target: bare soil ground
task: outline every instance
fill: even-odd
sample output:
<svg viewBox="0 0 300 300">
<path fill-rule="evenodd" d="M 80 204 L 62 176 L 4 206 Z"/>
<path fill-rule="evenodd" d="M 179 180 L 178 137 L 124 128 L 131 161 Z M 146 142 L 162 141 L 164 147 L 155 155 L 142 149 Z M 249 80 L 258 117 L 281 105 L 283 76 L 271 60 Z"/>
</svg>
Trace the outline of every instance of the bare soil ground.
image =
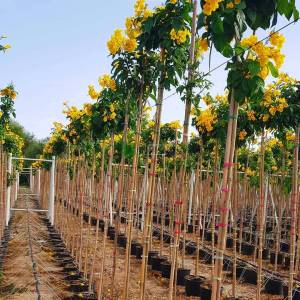
<svg viewBox="0 0 300 300">
<path fill-rule="evenodd" d="M 0 299 L 23 300 L 38 299 L 37 286 L 42 299 L 52 300 L 57 299 L 63 299 L 72 295 L 67 291 L 68 285 L 63 276 L 61 267 L 59 267 L 52 255 L 47 228 L 41 220 L 41 216 L 38 212 L 15 211 L 13 218 L 11 230 L 11 237 L 8 246 L 8 251 L 4 263 L 1 285 Z M 15 208 L 36 208 L 36 202 L 33 197 L 24 195 L 26 193 L 30 193 L 28 189 L 20 189 L 20 195 L 16 204 Z M 32 246 L 32 251 L 34 262 L 36 265 L 38 284 L 33 274 L 33 264 L 30 251 L 30 243 Z"/>
</svg>

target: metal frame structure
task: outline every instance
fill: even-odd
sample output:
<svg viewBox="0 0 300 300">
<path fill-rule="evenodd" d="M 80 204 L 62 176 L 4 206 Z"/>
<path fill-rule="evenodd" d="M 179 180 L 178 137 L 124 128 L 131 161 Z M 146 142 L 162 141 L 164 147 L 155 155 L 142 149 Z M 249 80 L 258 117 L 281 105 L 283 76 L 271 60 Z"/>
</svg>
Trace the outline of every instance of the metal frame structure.
<svg viewBox="0 0 300 300">
<path fill-rule="evenodd" d="M 35 161 L 40 161 L 47 162 L 51 163 L 50 178 L 49 194 L 48 205 L 48 210 L 30 209 L 30 211 L 43 211 L 47 212 L 48 217 L 50 221 L 51 225 L 54 225 L 54 211 L 55 189 L 55 156 L 52 156 L 52 160 L 32 158 L 13 157 L 10 152 L 8 159 L 8 168 L 7 172 L 9 177 L 12 173 L 12 160 Z M 6 208 L 6 226 L 8 226 L 12 211 L 26 211 L 29 209 L 19 208 L 11 208 L 11 185 L 9 185 L 7 189 Z M 17 181 L 14 200 L 18 199 L 17 198 L 17 194 L 19 186 L 19 174 L 30 174 L 30 188 L 33 192 L 34 182 L 34 177 L 32 174 L 32 167 L 24 169 L 30 171 L 21 172 L 21 173 L 17 172 L 16 179 Z M 38 182 L 37 187 L 37 194 L 30 194 L 40 196 L 40 170 L 38 170 L 37 177 Z"/>
</svg>

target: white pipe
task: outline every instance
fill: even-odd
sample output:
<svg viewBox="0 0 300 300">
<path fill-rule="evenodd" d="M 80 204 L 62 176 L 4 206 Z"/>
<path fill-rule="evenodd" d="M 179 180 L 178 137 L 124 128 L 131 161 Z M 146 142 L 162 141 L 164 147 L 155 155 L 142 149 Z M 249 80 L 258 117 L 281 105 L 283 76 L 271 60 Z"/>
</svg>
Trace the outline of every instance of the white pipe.
<svg viewBox="0 0 300 300">
<path fill-rule="evenodd" d="M 55 190 L 55 156 L 52 157 L 52 162 L 50 174 L 50 189 L 49 194 L 48 211 L 48 215 L 51 225 L 54 225 L 54 208 Z"/>
<path fill-rule="evenodd" d="M 40 195 L 40 179 L 41 175 L 40 177 L 41 173 L 40 175 L 40 169 L 38 169 L 37 178 L 37 192 L 36 190 L 38 198 Z"/>
<path fill-rule="evenodd" d="M 11 202 L 10 204 L 11 196 L 11 183 L 9 182 L 7 189 L 6 207 L 6 223 L 5 221 L 6 226 L 8 226 L 10 218 L 10 210 Z M 11 180 L 12 166 L 12 155 L 10 152 L 8 160 L 8 171 L 7 169 L 9 180 Z"/>
</svg>

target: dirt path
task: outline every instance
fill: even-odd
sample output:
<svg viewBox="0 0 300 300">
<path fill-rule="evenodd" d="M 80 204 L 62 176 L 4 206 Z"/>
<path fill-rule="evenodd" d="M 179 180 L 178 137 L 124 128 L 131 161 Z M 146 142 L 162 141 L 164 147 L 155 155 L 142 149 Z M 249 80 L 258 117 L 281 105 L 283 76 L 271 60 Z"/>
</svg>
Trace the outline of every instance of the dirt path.
<svg viewBox="0 0 300 300">
<path fill-rule="evenodd" d="M 56 299 L 64 299 L 73 295 L 67 291 L 68 285 L 63 276 L 62 269 L 55 261 L 49 240 L 49 235 L 47 229 L 42 220 L 44 217 L 43 213 L 22 211 L 15 211 L 12 220 L 10 238 L 8 245 L 7 254 L 4 261 L 3 269 L 3 273 L 0 279 L 0 299 L 20 299 L 24 300 L 35 299 L 45 299 L 49 300 Z M 38 208 L 36 199 L 31 195 L 29 189 L 20 189 L 20 193 L 15 208 Z"/>
</svg>

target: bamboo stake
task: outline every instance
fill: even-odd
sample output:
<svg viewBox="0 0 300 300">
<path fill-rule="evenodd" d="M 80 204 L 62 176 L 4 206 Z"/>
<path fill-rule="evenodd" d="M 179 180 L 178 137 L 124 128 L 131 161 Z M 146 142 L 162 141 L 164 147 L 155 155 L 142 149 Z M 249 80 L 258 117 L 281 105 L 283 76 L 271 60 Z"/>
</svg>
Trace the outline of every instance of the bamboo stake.
<svg viewBox="0 0 300 300">
<path fill-rule="evenodd" d="M 153 199 L 155 184 L 155 176 L 157 161 L 157 157 L 159 141 L 162 107 L 164 88 L 165 71 L 162 69 L 160 76 L 158 90 L 158 95 L 156 104 L 157 108 L 155 116 L 155 126 L 151 159 L 151 163 L 149 175 L 149 191 L 147 197 L 147 204 L 146 217 L 144 231 L 144 239 L 143 256 L 141 269 L 140 292 L 140 299 L 143 300 L 145 299 L 145 291 L 147 272 L 148 253 L 150 244 L 151 226 L 151 220 L 153 205 Z M 165 51 L 166 50 L 162 49 L 161 54 L 161 59 L 162 63 L 165 63 Z"/>
<path fill-rule="evenodd" d="M 113 295 L 115 284 L 115 276 L 117 264 L 117 258 L 118 254 L 117 249 L 117 239 L 120 232 L 120 214 L 122 206 L 123 196 L 124 175 L 125 169 L 125 153 L 127 140 L 128 124 L 129 119 L 128 108 L 130 99 L 128 95 L 128 98 L 126 99 L 125 108 L 125 116 L 123 132 L 122 145 L 122 149 L 120 166 L 118 182 L 117 206 L 116 212 L 115 225 L 114 247 L 113 252 L 113 261 L 112 274 L 111 285 L 112 283 L 111 290 L 111 296 Z"/>
<path fill-rule="evenodd" d="M 288 295 L 288 300 L 292 300 L 293 296 L 292 294 L 293 290 L 293 284 L 295 272 L 295 264 L 294 266 L 295 259 L 295 255 L 296 233 L 296 223 L 298 203 L 298 196 L 299 192 L 298 179 L 299 157 L 299 140 L 300 124 L 296 127 L 295 133 L 296 137 L 294 147 L 294 159 L 293 166 L 292 181 L 291 204 L 291 223 L 290 246 L 290 267 L 289 272 Z"/>
<path fill-rule="evenodd" d="M 110 202 L 113 181 L 112 180 L 112 167 L 114 148 L 114 132 L 112 132 L 111 135 L 110 147 L 109 152 L 109 158 L 107 174 L 107 193 L 105 193 L 106 198 L 105 200 L 103 216 L 104 222 L 104 231 L 102 245 L 102 255 L 100 267 L 98 293 L 98 300 L 101 300 L 102 293 L 103 291 L 103 287 L 104 269 L 106 257 L 106 243 L 108 226 L 109 218 L 109 208 L 111 201 Z"/>
<path fill-rule="evenodd" d="M 129 215 L 127 229 L 126 257 L 125 266 L 125 281 L 124 296 L 124 300 L 127 300 L 128 296 L 129 275 L 130 271 L 130 266 L 131 244 L 132 240 L 133 218 L 133 201 L 134 197 L 137 187 L 137 175 L 138 159 L 140 143 L 141 130 L 141 126 L 143 113 L 143 87 L 144 83 L 142 78 L 141 88 L 141 92 L 138 99 L 138 114 L 136 123 L 135 146 L 132 165 L 132 177 L 129 188 L 128 193 L 128 205 Z"/>
<path fill-rule="evenodd" d="M 223 260 L 224 251 L 226 246 L 227 225 L 228 221 L 228 207 L 230 197 L 231 185 L 232 168 L 234 148 L 235 148 L 236 131 L 238 110 L 238 104 L 234 100 L 234 91 L 232 91 L 231 96 L 229 112 L 229 121 L 228 125 L 226 145 L 224 158 L 224 162 L 222 186 L 221 202 L 222 210 L 220 213 L 220 219 L 222 226 L 219 227 L 218 242 L 218 246 L 216 250 L 216 260 L 214 270 L 214 274 L 212 282 L 212 299 L 219 300 L 221 291 Z"/>
<path fill-rule="evenodd" d="M 258 265 L 257 284 L 257 288 L 256 299 L 259 300 L 261 299 L 261 294 L 262 276 L 262 270 L 263 264 L 262 266 L 263 261 L 262 261 L 263 239 L 263 232 L 265 220 L 264 221 L 265 213 L 265 189 L 264 185 L 265 177 L 264 163 L 265 149 L 265 128 L 264 129 L 263 127 L 261 136 L 260 163 L 260 177 L 259 196 L 258 223 L 259 227 L 258 238 L 259 245 L 258 260 Z"/>
</svg>

